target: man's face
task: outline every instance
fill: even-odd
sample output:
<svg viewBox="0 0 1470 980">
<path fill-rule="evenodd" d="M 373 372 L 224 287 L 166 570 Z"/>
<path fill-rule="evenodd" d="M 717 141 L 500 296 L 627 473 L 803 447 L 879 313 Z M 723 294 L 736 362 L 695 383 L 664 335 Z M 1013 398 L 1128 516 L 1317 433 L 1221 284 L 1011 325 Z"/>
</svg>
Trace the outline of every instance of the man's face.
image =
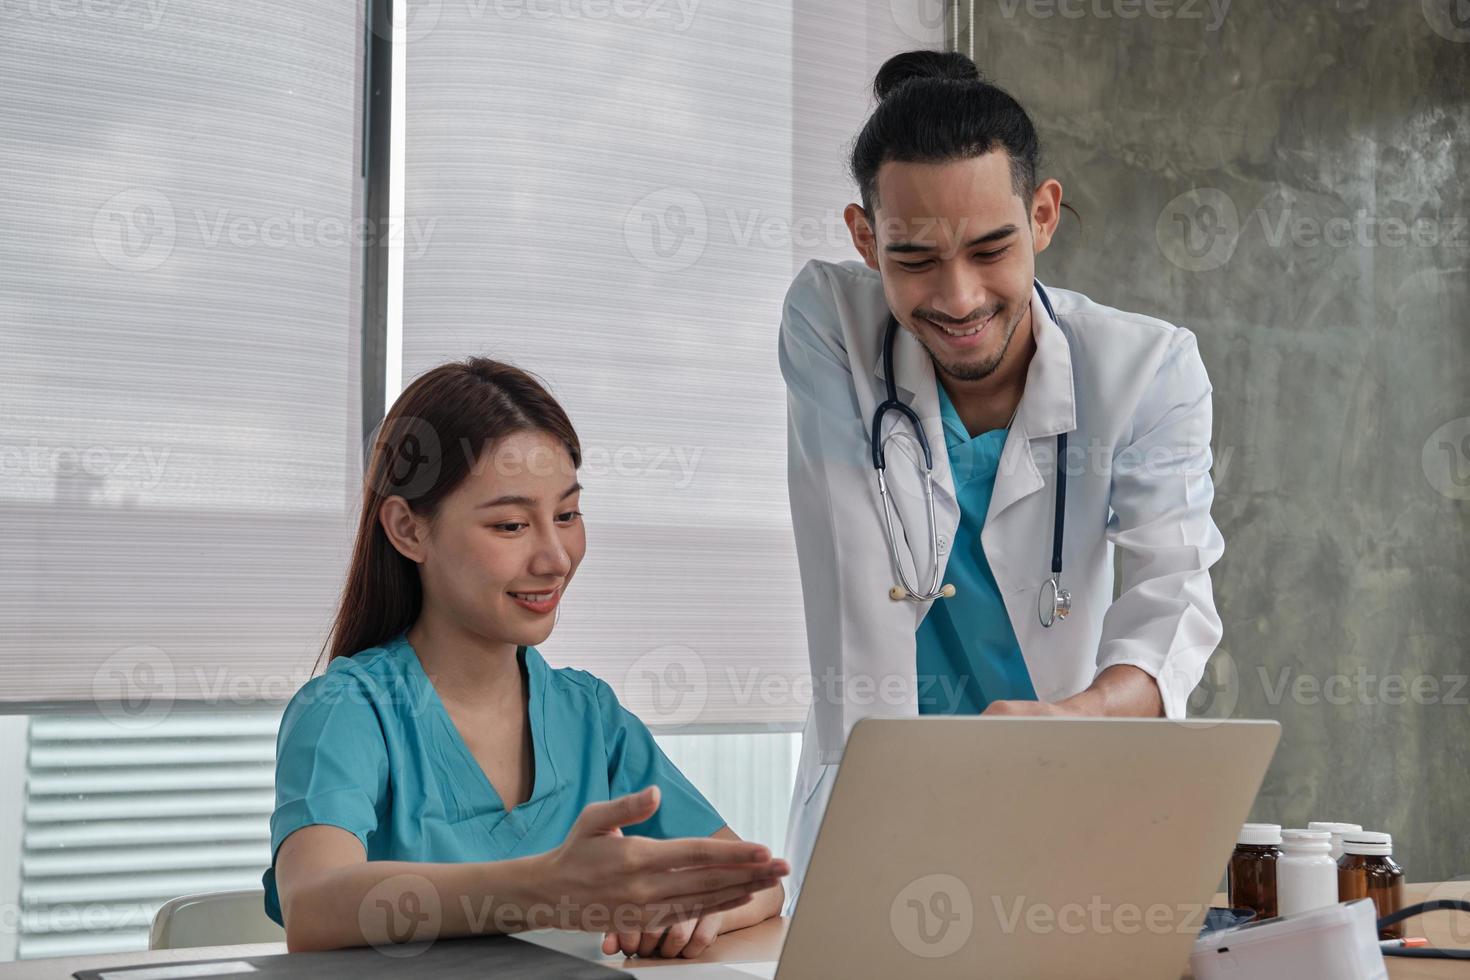
<svg viewBox="0 0 1470 980">
<path fill-rule="evenodd" d="M 1036 253 L 1049 242 L 1050 226 L 1038 237 L 1029 202 L 1023 202 L 1013 189 L 1009 158 L 1002 149 L 979 156 L 940 164 L 886 162 L 878 172 L 872 221 L 856 205 L 848 206 L 848 220 L 856 244 L 870 266 L 880 272 L 888 305 L 899 322 L 926 347 L 940 373 L 959 380 L 980 380 L 995 370 L 1019 326 L 1028 329 Z"/>
</svg>

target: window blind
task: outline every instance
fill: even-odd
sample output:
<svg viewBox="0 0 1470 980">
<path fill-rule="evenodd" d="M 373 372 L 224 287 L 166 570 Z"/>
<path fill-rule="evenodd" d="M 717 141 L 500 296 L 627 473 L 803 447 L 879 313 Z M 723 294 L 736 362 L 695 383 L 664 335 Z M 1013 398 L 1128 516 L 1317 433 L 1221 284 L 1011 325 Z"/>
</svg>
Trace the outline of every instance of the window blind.
<svg viewBox="0 0 1470 980">
<path fill-rule="evenodd" d="M 943 19 L 906 2 L 725 0 L 683 3 L 420 3 L 408 19 L 402 363 L 406 379 L 444 361 L 482 353 L 539 373 L 567 409 L 584 444 L 583 497 L 589 549 L 544 652 L 553 663 L 581 666 L 605 678 L 646 722 L 662 726 L 799 724 L 810 698 L 803 617 L 785 484 L 785 393 L 775 357 L 782 298 L 794 274 L 809 257 L 846 258 L 853 254 L 840 212 L 856 195 L 844 171 L 844 153 L 869 110 L 872 75 L 887 56 L 910 47 L 941 45 Z"/>
<path fill-rule="evenodd" d="M 236 703 L 284 700 L 308 677 L 342 579 L 362 452 L 357 361 L 360 240 L 372 231 L 354 223 L 360 174 L 358 123 L 363 23 L 352 4 L 242 4 L 219 0 L 171 0 L 165 3 L 9 4 L 0 33 L 0 297 L 0 637 L 0 702 L 118 701 L 116 716 L 142 727 L 174 698 Z"/>
</svg>

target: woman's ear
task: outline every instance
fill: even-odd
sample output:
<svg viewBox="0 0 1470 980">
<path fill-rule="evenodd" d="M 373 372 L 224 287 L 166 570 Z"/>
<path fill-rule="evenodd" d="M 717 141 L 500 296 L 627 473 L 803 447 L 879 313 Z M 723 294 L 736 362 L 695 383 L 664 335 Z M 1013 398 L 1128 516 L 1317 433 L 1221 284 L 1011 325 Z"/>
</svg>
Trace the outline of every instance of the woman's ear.
<svg viewBox="0 0 1470 980">
<path fill-rule="evenodd" d="M 383 500 L 378 510 L 378 519 L 389 541 L 398 552 L 415 563 L 422 564 L 426 557 L 427 522 L 422 521 L 414 513 L 402 496 L 394 495 Z"/>
</svg>

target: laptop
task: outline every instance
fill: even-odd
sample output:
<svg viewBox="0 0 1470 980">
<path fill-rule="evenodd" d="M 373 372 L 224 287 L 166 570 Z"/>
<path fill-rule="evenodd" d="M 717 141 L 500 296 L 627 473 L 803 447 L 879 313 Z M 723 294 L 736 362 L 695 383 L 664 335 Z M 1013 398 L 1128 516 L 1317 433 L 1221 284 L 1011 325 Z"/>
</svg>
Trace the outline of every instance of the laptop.
<svg viewBox="0 0 1470 980">
<path fill-rule="evenodd" d="M 777 980 L 967 977 L 1178 980 L 1281 735 L 1275 721 L 1094 718 L 971 717 L 863 719 L 851 731 L 774 975 Z M 749 964 L 721 976 L 771 975 L 771 964 Z"/>
</svg>

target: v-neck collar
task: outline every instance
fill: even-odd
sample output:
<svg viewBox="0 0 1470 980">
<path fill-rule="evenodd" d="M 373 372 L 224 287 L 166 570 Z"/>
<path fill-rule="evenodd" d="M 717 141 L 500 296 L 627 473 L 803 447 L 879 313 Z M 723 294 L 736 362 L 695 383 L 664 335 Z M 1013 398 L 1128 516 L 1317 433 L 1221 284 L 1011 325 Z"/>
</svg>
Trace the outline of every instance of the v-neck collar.
<svg viewBox="0 0 1470 980">
<path fill-rule="evenodd" d="M 505 818 L 516 821 L 521 836 L 527 828 L 521 825 L 521 819 L 533 820 L 535 809 L 556 786 L 557 780 L 545 743 L 546 675 L 547 666 L 533 647 L 517 647 L 516 657 L 525 670 L 527 689 L 527 708 L 535 769 L 531 797 L 509 810 L 463 738 L 404 632 L 397 638 L 410 671 L 426 689 L 422 702 L 442 728 L 445 739 L 483 793 L 494 802 Z"/>
<path fill-rule="evenodd" d="M 941 381 L 936 377 L 936 386 L 940 407 L 941 419 L 948 445 L 953 446 L 963 446 L 973 441 L 992 437 L 996 433 L 1004 434 L 1009 429 L 1009 425 L 983 431 L 973 436 L 969 432 Z"/>
<path fill-rule="evenodd" d="M 942 384 L 937 383 L 942 422 L 946 443 L 946 454 L 950 463 L 951 478 L 957 493 L 977 479 L 995 481 L 1001 455 L 1008 435 L 1008 428 L 989 429 L 974 436 L 970 435 Z"/>
</svg>

